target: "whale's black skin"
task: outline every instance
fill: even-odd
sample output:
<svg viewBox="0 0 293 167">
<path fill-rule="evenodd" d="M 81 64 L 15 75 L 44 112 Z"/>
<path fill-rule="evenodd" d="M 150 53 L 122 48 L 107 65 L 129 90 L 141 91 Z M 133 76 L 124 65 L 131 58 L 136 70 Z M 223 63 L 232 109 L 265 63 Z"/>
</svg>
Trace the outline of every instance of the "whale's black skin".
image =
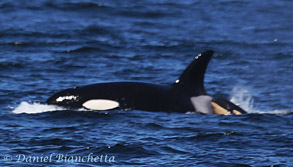
<svg viewBox="0 0 293 167">
<path fill-rule="evenodd" d="M 82 104 L 87 101 L 93 99 L 106 99 L 116 101 L 120 104 L 119 107 L 122 110 L 136 109 L 148 111 L 174 111 L 176 112 L 191 111 L 195 110 L 191 103 L 189 96 L 186 96 L 186 93 L 178 91 L 171 86 L 166 85 L 158 85 L 146 83 L 136 82 L 113 82 L 111 83 L 102 83 L 96 84 L 80 87 L 75 88 L 67 89 L 56 94 L 50 98 L 47 102 L 49 104 L 54 104 L 71 108 L 82 108 Z M 57 98 L 63 96 L 74 96 L 79 97 L 75 100 L 71 99 L 69 100 L 65 100 L 59 103 L 55 101 Z"/>
<path fill-rule="evenodd" d="M 148 111 L 156 111 L 179 112 L 196 111 L 194 104 L 190 101 L 192 97 L 196 97 L 205 96 L 210 97 L 206 92 L 204 88 L 204 76 L 209 62 L 213 55 L 213 51 L 209 50 L 197 56 L 191 64 L 187 67 L 178 80 L 176 80 L 173 84 L 167 85 L 162 85 L 138 82 L 121 82 L 101 83 L 67 89 L 57 93 L 48 99 L 46 103 L 71 108 L 83 108 L 85 103 L 85 102 L 96 99 L 101 99 L 110 100 L 118 103 L 118 106 L 110 109 L 116 109 L 127 110 L 134 109 Z M 236 105 L 224 99 L 215 99 L 211 100 L 228 111 L 236 110 L 242 113 L 246 113 L 245 111 Z"/>
</svg>

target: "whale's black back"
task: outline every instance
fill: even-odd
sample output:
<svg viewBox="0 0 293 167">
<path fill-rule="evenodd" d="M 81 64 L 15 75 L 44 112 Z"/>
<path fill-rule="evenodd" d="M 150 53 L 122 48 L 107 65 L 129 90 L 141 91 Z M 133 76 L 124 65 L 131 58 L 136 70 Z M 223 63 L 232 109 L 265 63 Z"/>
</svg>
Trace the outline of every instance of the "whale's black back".
<svg viewBox="0 0 293 167">
<path fill-rule="evenodd" d="M 119 108 L 123 110 L 134 109 L 150 111 L 173 111 L 180 112 L 193 111 L 194 109 L 190 99 L 194 96 L 206 95 L 206 92 L 204 88 L 204 76 L 209 62 L 213 54 L 213 51 L 206 51 L 195 58 L 191 64 L 187 67 L 179 78 L 175 83 L 168 85 L 162 85 L 137 82 L 122 82 L 102 83 L 68 89 L 60 92 L 54 95 L 47 100 L 47 104 L 52 104 L 74 108 L 81 108 L 86 101 L 93 100 L 110 100 L 119 103 Z"/>
</svg>

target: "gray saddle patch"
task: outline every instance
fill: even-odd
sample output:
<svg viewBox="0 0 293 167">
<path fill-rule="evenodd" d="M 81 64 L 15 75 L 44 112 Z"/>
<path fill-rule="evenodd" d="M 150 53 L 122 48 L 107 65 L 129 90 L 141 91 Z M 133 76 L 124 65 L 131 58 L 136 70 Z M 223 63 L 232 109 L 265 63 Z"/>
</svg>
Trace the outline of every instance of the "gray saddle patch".
<svg viewBox="0 0 293 167">
<path fill-rule="evenodd" d="M 206 114 L 212 114 L 213 112 L 212 105 L 211 107 L 212 98 L 211 96 L 205 95 L 200 95 L 202 96 L 191 97 L 191 101 L 194 107 L 196 112 L 198 112 Z"/>
</svg>

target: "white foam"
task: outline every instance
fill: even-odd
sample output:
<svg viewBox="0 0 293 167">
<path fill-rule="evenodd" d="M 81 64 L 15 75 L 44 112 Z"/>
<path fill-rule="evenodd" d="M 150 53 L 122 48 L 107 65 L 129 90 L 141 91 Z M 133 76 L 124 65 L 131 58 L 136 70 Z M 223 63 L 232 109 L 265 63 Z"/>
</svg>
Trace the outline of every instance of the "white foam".
<svg viewBox="0 0 293 167">
<path fill-rule="evenodd" d="M 279 110 L 265 111 L 256 110 L 249 113 L 251 113 L 267 114 L 278 114 L 276 115 L 283 114 L 288 114 L 293 113 L 293 110 Z"/>
<path fill-rule="evenodd" d="M 17 114 L 27 113 L 28 114 L 34 114 L 39 113 L 50 112 L 60 110 L 64 110 L 64 108 L 52 105 L 51 105 L 36 103 L 21 102 L 16 108 L 12 108 L 12 113 Z"/>
<path fill-rule="evenodd" d="M 254 104 L 253 96 L 247 88 L 240 86 L 235 86 L 232 90 L 231 94 L 231 98 L 230 101 L 238 105 L 242 108 L 249 113 L 267 114 L 289 114 L 293 112 L 293 110 L 282 110 L 278 109 L 269 111 L 262 111 L 254 108 L 253 104 Z"/>
</svg>

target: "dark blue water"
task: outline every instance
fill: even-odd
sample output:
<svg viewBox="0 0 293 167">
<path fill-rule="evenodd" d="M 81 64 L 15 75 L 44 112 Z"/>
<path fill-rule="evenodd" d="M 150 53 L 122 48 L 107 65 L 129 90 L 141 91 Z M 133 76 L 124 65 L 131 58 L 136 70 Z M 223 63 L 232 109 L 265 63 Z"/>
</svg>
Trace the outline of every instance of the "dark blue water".
<svg viewBox="0 0 293 167">
<path fill-rule="evenodd" d="M 79 0 L 41 0 L 19 1 L 1 0 L 0 5 L 0 137 L 0 166 L 7 166 L 185 166 L 293 166 L 293 100 L 293 2 L 289 0 L 244 0 L 240 1 L 228 0 L 202 1 L 196 0 L 176 1 L 158 0 L 139 1 L 127 0 L 122 1 L 102 0 L 98 1 L 90 0 L 83 1 Z M 205 78 L 206 88 L 209 94 L 221 96 L 231 100 L 247 110 L 249 114 L 238 116 L 228 116 L 170 113 L 161 112 L 157 113 L 141 111 L 113 111 L 105 112 L 83 111 L 70 111 L 50 106 L 44 105 L 44 101 L 57 91 L 74 86 L 113 81 L 139 81 L 162 84 L 173 83 L 196 54 L 212 48 L 216 53 L 210 64 Z"/>
</svg>

